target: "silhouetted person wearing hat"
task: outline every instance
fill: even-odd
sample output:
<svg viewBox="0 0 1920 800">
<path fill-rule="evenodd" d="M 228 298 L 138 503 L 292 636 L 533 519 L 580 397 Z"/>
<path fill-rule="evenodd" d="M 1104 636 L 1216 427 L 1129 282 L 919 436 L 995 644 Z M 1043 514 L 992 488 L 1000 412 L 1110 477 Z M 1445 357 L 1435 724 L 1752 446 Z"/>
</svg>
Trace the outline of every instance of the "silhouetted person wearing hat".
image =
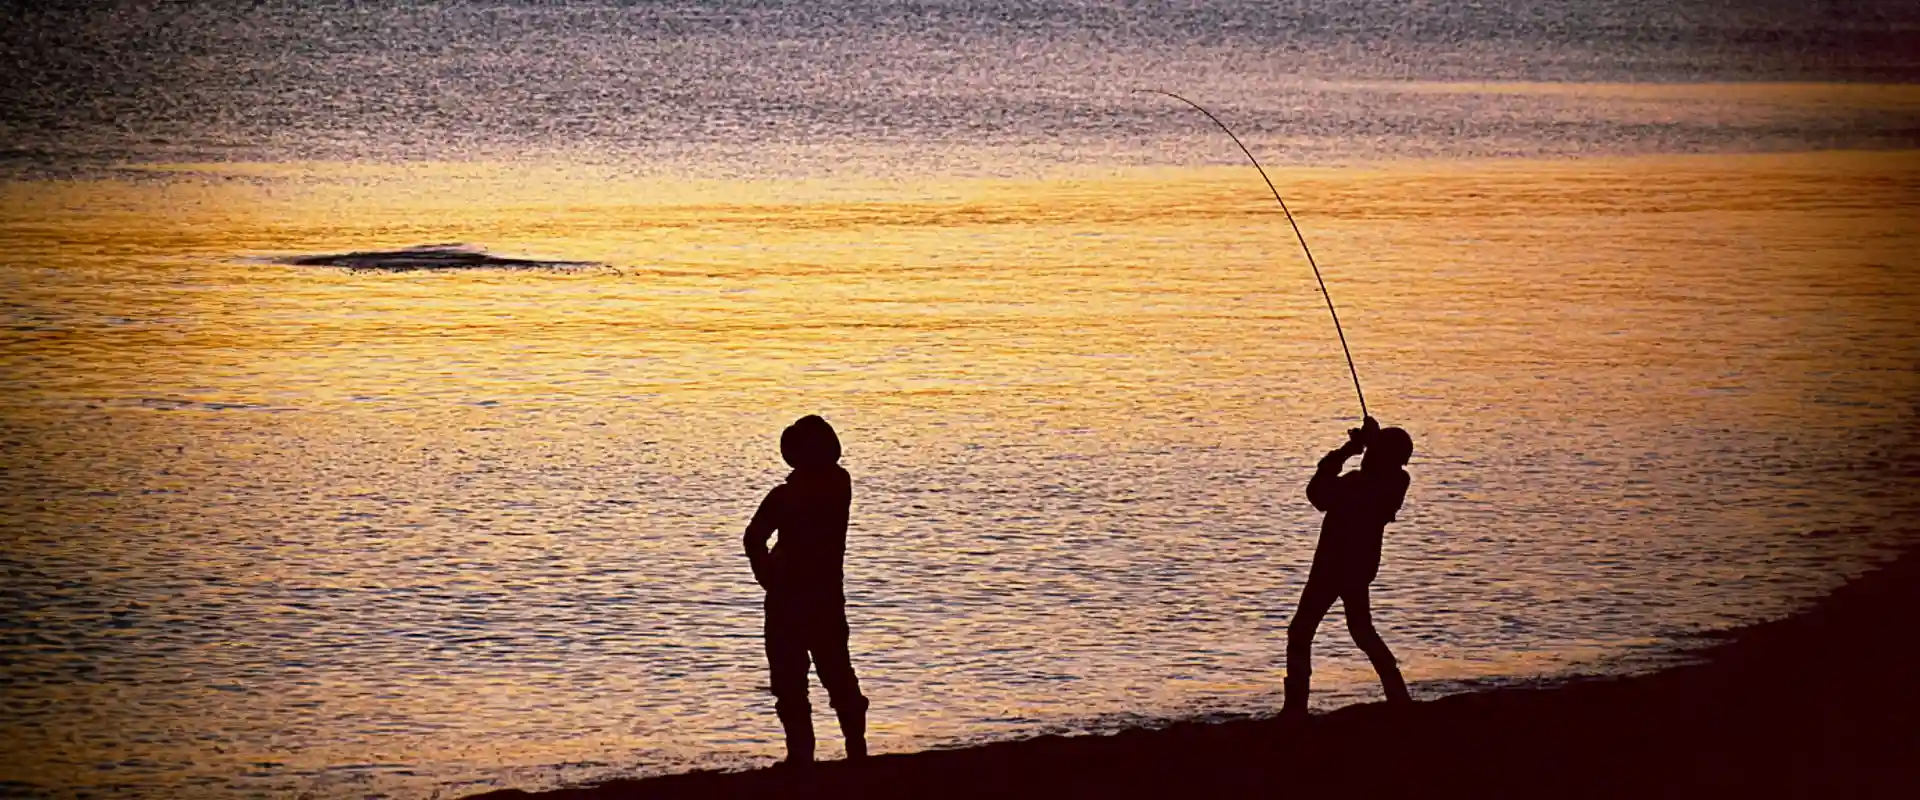
<svg viewBox="0 0 1920 800">
<path fill-rule="evenodd" d="M 1413 451 L 1411 437 L 1401 428 L 1380 429 L 1374 418 L 1366 417 L 1361 428 L 1350 430 L 1347 443 L 1323 457 L 1307 487 L 1308 501 L 1325 515 L 1309 578 L 1288 631 L 1284 717 L 1304 718 L 1308 711 L 1311 643 L 1319 624 L 1336 599 L 1343 603 L 1349 631 L 1379 674 L 1389 703 L 1407 703 L 1412 701 L 1393 655 L 1372 625 L 1368 587 L 1379 570 L 1384 525 L 1394 520 L 1403 503 L 1411 479 L 1403 468 Z M 1348 458 L 1365 451 L 1360 470 L 1340 475 Z"/>
<path fill-rule="evenodd" d="M 845 733 L 848 759 L 866 757 L 865 714 L 868 706 L 850 661 L 848 626 L 842 580 L 851 495 L 850 475 L 837 464 L 842 449 L 833 428 L 821 417 L 809 415 L 785 429 L 781 438 L 782 457 L 793 469 L 783 484 L 769 491 L 745 531 L 744 544 L 756 580 L 766 591 L 765 644 L 777 714 L 787 735 L 788 765 L 801 765 L 813 762 L 814 740 L 807 676 L 810 657 Z M 777 531 L 780 539 L 769 551 L 768 540 Z"/>
</svg>

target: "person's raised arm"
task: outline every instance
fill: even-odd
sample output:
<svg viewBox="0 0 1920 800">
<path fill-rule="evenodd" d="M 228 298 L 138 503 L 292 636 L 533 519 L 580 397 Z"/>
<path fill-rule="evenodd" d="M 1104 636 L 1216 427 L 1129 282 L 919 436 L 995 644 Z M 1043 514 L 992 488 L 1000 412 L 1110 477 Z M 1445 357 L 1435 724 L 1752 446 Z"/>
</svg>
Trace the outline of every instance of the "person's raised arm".
<svg viewBox="0 0 1920 800">
<path fill-rule="evenodd" d="M 1319 511 L 1326 512 L 1341 503 L 1339 478 L 1346 460 L 1364 451 L 1366 441 L 1379 429 L 1378 423 L 1371 417 L 1365 417 L 1361 428 L 1349 430 L 1349 440 L 1340 447 L 1330 452 L 1319 461 L 1317 468 L 1307 487 L 1307 496 L 1311 504 Z"/>
</svg>

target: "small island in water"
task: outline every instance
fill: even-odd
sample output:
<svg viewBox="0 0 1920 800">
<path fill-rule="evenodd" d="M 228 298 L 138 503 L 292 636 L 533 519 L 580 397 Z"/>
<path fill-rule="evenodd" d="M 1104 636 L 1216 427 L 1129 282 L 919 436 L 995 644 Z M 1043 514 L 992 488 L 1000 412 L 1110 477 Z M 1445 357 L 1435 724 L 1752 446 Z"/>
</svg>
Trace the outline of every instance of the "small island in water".
<svg viewBox="0 0 1920 800">
<path fill-rule="evenodd" d="M 422 245 L 394 250 L 364 251 L 279 258 L 275 262 L 289 265 L 334 267 L 357 271 L 406 272 L 428 270 L 502 269 L 572 269 L 604 266 L 598 262 L 530 259 L 506 257 L 489 254 L 480 248 L 458 243 Z"/>
</svg>

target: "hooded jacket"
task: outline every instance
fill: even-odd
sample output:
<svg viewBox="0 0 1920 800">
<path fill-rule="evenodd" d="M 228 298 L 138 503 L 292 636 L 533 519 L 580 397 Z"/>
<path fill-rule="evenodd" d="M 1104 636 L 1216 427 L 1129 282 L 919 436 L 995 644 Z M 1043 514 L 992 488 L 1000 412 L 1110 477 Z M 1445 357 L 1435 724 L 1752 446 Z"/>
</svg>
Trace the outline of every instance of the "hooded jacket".
<svg viewBox="0 0 1920 800">
<path fill-rule="evenodd" d="M 774 597 L 802 597 L 818 599 L 843 599 L 842 578 L 851 496 L 851 482 L 848 472 L 834 463 L 800 468 L 791 472 L 784 483 L 769 492 L 748 525 L 743 542 L 757 581 Z M 780 537 L 771 551 L 766 545 L 776 531 Z"/>
<path fill-rule="evenodd" d="M 1342 448 L 1331 452 L 1320 461 L 1306 491 L 1310 504 L 1325 513 L 1314 561 L 1314 572 L 1334 577 L 1370 582 L 1378 571 L 1385 525 L 1394 520 L 1402 506 L 1410 483 L 1410 477 L 1404 469 L 1394 468 L 1355 471 L 1342 475 L 1340 471 L 1355 452 Z"/>
</svg>

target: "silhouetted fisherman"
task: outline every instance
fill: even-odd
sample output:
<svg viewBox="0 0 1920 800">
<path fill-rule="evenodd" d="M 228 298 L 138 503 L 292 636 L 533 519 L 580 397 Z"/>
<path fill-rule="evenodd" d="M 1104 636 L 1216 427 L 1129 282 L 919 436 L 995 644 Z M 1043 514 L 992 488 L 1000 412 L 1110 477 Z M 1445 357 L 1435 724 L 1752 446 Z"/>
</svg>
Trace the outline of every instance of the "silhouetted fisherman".
<svg viewBox="0 0 1920 800">
<path fill-rule="evenodd" d="M 806 676 L 810 657 L 837 713 L 850 759 L 866 757 L 865 714 L 868 706 L 850 661 L 848 626 L 842 580 L 851 495 L 850 475 L 837 464 L 842 449 L 833 429 L 822 417 L 805 416 L 783 431 L 780 447 L 784 460 L 794 468 L 783 484 L 768 492 L 745 531 L 744 544 L 756 581 L 766 590 L 765 644 L 777 714 L 787 735 L 788 765 L 812 763 L 815 744 Z M 780 539 L 770 552 L 766 544 L 777 530 Z"/>
<path fill-rule="evenodd" d="M 1389 703 L 1412 702 L 1393 655 L 1372 625 L 1368 587 L 1379 570 L 1384 525 L 1394 520 L 1403 503 L 1411 479 L 1403 468 L 1414 450 L 1410 436 L 1400 428 L 1380 429 L 1374 418 L 1366 417 L 1361 428 L 1350 430 L 1348 443 L 1322 457 L 1306 491 L 1311 505 L 1326 513 L 1308 581 L 1289 627 L 1283 717 L 1305 717 L 1308 710 L 1311 644 L 1319 623 L 1336 599 L 1343 603 L 1349 631 L 1379 674 Z M 1340 475 L 1348 458 L 1365 451 L 1360 470 Z"/>
</svg>

